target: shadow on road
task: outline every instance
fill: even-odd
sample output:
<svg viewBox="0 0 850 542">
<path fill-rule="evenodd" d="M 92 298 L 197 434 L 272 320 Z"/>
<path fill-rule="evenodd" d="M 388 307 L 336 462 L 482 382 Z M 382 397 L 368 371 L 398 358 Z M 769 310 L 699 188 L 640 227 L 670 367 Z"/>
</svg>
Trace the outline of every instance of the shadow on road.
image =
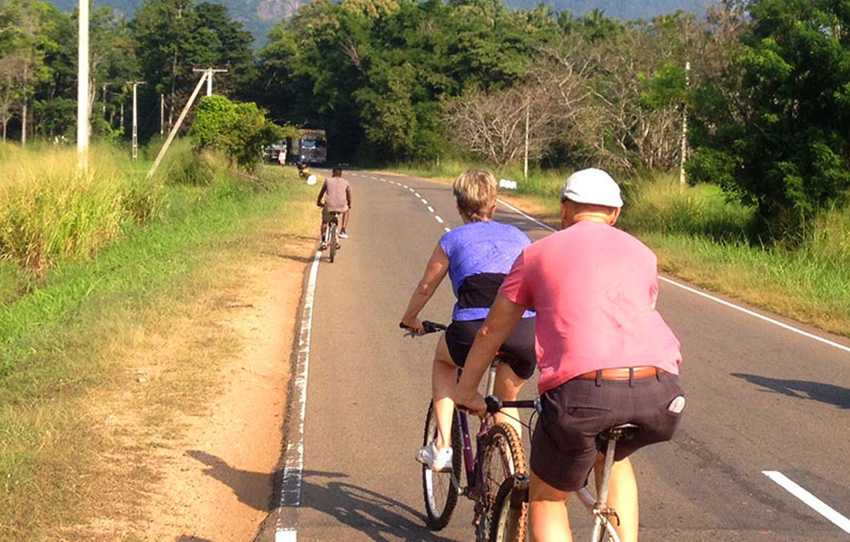
<svg viewBox="0 0 850 542">
<path fill-rule="evenodd" d="M 347 474 L 331 472 L 304 471 L 302 485 L 302 509 L 312 509 L 330 516 L 339 522 L 366 535 L 375 542 L 387 542 L 391 540 L 432 540 L 438 542 L 450 542 L 445 538 L 439 537 L 424 527 L 424 519 L 419 512 L 400 502 L 371 490 L 338 480 L 347 478 Z M 234 468 L 218 457 L 200 450 L 189 450 L 186 454 L 205 465 L 204 473 L 231 488 L 239 500 L 257 510 L 270 512 L 268 489 L 271 478 L 269 473 L 248 471 Z"/>
<path fill-rule="evenodd" d="M 843 409 L 850 409 L 850 389 L 834 385 L 801 380 L 792 380 L 778 379 L 743 373 L 731 373 L 736 377 L 741 378 L 749 382 L 763 387 L 763 391 L 768 391 L 802 399 L 807 399 L 833 405 Z"/>
<path fill-rule="evenodd" d="M 439 536 L 424 527 L 424 519 L 418 511 L 396 500 L 371 490 L 355 485 L 337 480 L 348 476 L 340 473 L 313 471 L 304 471 L 302 502 L 302 508 L 310 508 L 326 514 L 377 542 L 386 542 L 390 540 L 430 540 L 438 542 L 448 542 L 450 540 Z"/>
</svg>

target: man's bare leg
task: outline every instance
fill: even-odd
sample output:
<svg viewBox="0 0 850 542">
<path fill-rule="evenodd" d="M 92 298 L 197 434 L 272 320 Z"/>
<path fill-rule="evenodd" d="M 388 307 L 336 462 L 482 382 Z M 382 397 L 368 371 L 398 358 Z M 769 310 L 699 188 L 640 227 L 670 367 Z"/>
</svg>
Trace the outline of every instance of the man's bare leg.
<svg viewBox="0 0 850 542">
<path fill-rule="evenodd" d="M 529 507 L 531 536 L 533 542 L 572 542 L 570 526 L 565 503 L 568 496 L 567 492 L 560 491 L 542 480 L 532 471 L 530 480 L 529 493 Z"/>
<path fill-rule="evenodd" d="M 455 386 L 457 379 L 457 368 L 452 362 L 444 335 L 442 335 L 437 345 L 434 360 L 432 378 L 432 387 L 434 406 L 434 410 L 438 428 L 437 448 L 442 449 L 451 446 L 451 428 L 453 420 L 454 404 L 450 396 Z"/>
<path fill-rule="evenodd" d="M 639 509 L 637 485 L 633 469 L 629 459 L 626 458 L 613 464 L 609 480 L 609 505 L 617 512 L 619 519 L 619 526 L 615 525 L 622 542 L 637 542 L 638 538 Z M 604 455 L 598 454 L 595 469 L 594 467 L 597 487 L 597 491 L 601 480 L 601 475 L 604 464 Z"/>
</svg>

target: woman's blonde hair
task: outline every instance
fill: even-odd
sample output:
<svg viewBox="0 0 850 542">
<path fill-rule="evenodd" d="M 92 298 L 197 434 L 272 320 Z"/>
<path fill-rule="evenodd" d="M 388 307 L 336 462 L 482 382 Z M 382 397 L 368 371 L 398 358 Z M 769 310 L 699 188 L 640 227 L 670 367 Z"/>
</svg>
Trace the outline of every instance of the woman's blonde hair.
<svg viewBox="0 0 850 542">
<path fill-rule="evenodd" d="M 469 221 L 480 221 L 490 219 L 494 213 L 498 188 L 497 182 L 493 174 L 484 170 L 468 170 L 456 178 L 453 183 L 453 191 L 459 211 Z"/>
</svg>

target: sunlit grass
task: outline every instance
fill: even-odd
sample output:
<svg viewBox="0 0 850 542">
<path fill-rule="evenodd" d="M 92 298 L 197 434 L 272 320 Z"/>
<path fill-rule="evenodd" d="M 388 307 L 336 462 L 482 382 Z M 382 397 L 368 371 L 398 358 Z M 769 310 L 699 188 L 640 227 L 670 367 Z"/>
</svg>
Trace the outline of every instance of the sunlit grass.
<svg viewBox="0 0 850 542">
<path fill-rule="evenodd" d="M 0 258 L 13 260 L 22 266 L 40 273 L 61 260 L 91 257 L 103 246 L 120 236 L 124 226 L 131 223 L 144 223 L 156 217 L 161 209 L 162 193 L 160 182 L 146 180 L 137 172 L 131 170 L 127 160 L 110 147 L 92 147 L 87 168 L 79 168 L 76 150 L 65 147 L 46 147 L 42 150 L 28 150 L 6 145 L 0 153 Z"/>
</svg>

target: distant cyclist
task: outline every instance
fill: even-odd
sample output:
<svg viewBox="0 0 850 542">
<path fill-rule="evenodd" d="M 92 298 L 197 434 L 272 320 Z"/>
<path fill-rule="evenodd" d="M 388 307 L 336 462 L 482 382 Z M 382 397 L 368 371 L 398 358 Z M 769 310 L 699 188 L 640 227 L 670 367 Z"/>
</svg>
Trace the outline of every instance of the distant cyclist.
<svg viewBox="0 0 850 542">
<path fill-rule="evenodd" d="M 318 195 L 317 201 L 317 205 L 322 208 L 321 244 L 320 249 L 324 251 L 327 247 L 327 236 L 328 226 L 332 212 L 337 212 L 342 214 L 342 220 L 340 234 L 341 239 L 347 237 L 346 231 L 348 223 L 348 217 L 352 202 L 351 189 L 350 184 L 342 176 L 342 169 L 336 166 L 332 171 L 332 177 L 325 180 Z"/>
<path fill-rule="evenodd" d="M 457 299 L 452 316 L 452 322 L 437 344 L 433 366 L 432 381 L 434 406 L 439 437 L 418 451 L 417 460 L 435 470 L 442 470 L 451 465 L 453 455 L 450 436 L 454 406 L 450 396 L 455 384 L 457 368 L 462 367 L 475 336 L 482 324 L 504 278 L 515 259 L 530 242 L 526 234 L 515 227 L 492 220 L 496 205 L 497 181 L 491 173 L 479 170 L 470 170 L 457 177 L 452 186 L 458 211 L 465 224 L 443 235 L 426 266 L 423 276 L 412 295 L 401 323 L 415 331 L 423 328 L 418 316 L 448 272 Z M 525 380 L 533 375 L 535 364 L 533 312 L 527 311 L 512 334 L 506 335 L 500 345 L 507 362 L 498 367 L 495 392 L 502 399 L 515 400 Z"/>
<path fill-rule="evenodd" d="M 686 400 L 677 380 L 681 358 L 678 341 L 655 308 L 658 291 L 656 255 L 638 240 L 615 227 L 622 205 L 619 187 L 606 172 L 591 168 L 570 175 L 561 193 L 562 230 L 528 246 L 513 266 L 467 358 L 465 371 L 453 395 L 457 403 L 481 414 L 485 404 L 476 390 L 490 360 L 530 306 L 537 310 L 536 336 L 539 347 L 539 386 L 543 411 L 532 440 L 529 498 L 531 530 L 534 541 L 571 541 L 568 519 L 564 502 L 569 494 L 583 487 L 598 457 L 596 435 L 617 424 L 632 423 L 640 426 L 633 438 L 619 442 L 611 475 L 611 504 L 618 514 L 622 542 L 636 542 L 638 530 L 637 486 L 628 456 L 640 447 L 670 439 L 678 424 Z"/>
</svg>

